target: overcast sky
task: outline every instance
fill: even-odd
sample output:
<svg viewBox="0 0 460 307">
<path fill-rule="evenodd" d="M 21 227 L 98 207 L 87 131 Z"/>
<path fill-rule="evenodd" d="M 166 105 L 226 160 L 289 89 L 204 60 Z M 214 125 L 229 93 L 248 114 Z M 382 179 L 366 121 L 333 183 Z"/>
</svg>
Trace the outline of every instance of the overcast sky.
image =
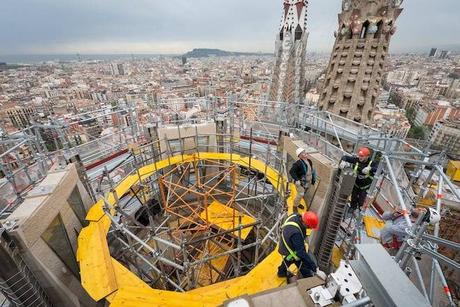
<svg viewBox="0 0 460 307">
<path fill-rule="evenodd" d="M 279 28 L 283 0 L 99 0 L 0 0 L 0 54 L 99 53 L 183 53 L 193 48 L 206 47 L 237 51 L 252 51 L 273 52 L 275 34 Z M 404 10 L 397 23 L 398 29 L 392 41 L 391 51 L 395 52 L 408 51 L 429 46 L 460 45 L 460 0 L 406 0 L 403 4 Z M 333 33 L 337 26 L 337 14 L 341 7 L 341 0 L 310 0 L 308 12 L 308 25 L 310 33 L 308 51 L 330 52 L 333 42 Z"/>
</svg>

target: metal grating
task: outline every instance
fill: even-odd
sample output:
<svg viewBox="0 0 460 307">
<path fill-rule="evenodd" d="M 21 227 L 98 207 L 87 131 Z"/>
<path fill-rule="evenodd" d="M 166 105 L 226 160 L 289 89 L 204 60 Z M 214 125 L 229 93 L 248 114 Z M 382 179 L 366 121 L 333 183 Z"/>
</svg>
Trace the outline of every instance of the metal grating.
<svg viewBox="0 0 460 307">
<path fill-rule="evenodd" d="M 318 265 L 321 270 L 329 271 L 330 264 L 332 256 L 332 252 L 346 209 L 348 197 L 351 193 L 355 181 L 355 177 L 350 169 L 345 169 L 338 173 L 334 181 L 334 185 L 328 205 L 329 211 L 324 215 L 327 219 L 326 223 L 324 223 L 325 227 L 323 228 L 322 237 L 320 241 L 320 246 L 317 253 Z"/>
<path fill-rule="evenodd" d="M 48 307 L 52 306 L 47 296 L 40 286 L 34 275 L 29 269 L 20 255 L 18 249 L 12 240 L 6 233 L 4 229 L 0 228 L 0 253 L 2 261 L 2 267 L 0 270 L 0 291 L 13 306 L 39 307 L 38 306 Z"/>
</svg>

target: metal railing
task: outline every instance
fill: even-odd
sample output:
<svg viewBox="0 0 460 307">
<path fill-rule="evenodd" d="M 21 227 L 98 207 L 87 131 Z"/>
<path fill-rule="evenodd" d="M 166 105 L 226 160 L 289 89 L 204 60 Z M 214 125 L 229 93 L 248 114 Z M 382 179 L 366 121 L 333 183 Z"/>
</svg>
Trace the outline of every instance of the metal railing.
<svg viewBox="0 0 460 307">
<path fill-rule="evenodd" d="M 381 162 L 373 183 L 369 190 L 368 203 L 376 202 L 383 204 L 388 204 L 387 208 L 398 207 L 409 209 L 421 199 L 431 183 L 433 176 L 443 177 L 440 193 L 446 193 L 445 185 L 449 186 L 454 197 L 460 203 L 460 194 L 444 173 L 442 169 L 442 157 L 435 161 L 429 161 L 430 152 L 426 149 L 418 149 L 405 140 L 389 136 L 375 129 L 335 115 L 327 112 L 312 110 L 300 105 L 262 100 L 241 101 L 235 97 L 217 97 L 210 99 L 200 99 L 194 98 L 170 100 L 162 100 L 149 104 L 149 114 L 153 120 L 149 123 L 152 128 L 175 125 L 179 131 L 179 148 L 171 148 L 168 141 L 165 149 L 160 145 L 167 140 L 152 139 L 140 125 L 136 108 L 131 105 L 112 111 L 127 117 L 127 121 L 117 126 L 118 132 L 98 138 L 87 143 L 72 148 L 68 140 L 71 133 L 66 126 L 48 127 L 60 131 L 59 138 L 65 156 L 80 155 L 85 166 L 91 164 L 128 148 L 128 143 L 138 143 L 138 153 L 130 152 L 114 165 L 104 164 L 94 171 L 89 179 L 91 187 L 98 192 L 110 191 L 120 180 L 136 173 L 138 168 L 162 159 L 167 159 L 176 154 L 184 154 L 203 151 L 238 153 L 251 157 L 255 156 L 263 160 L 283 175 L 287 173 L 286 161 L 282 160 L 275 151 L 280 132 L 291 133 L 296 137 L 313 147 L 333 161 L 339 161 L 344 154 L 353 154 L 361 145 L 372 148 Z M 53 160 L 44 147 L 44 141 L 32 126 L 23 136 L 13 136 L 7 141 L 12 143 L 2 157 L 2 167 L 5 177 L 0 184 L 0 212 L 6 215 L 21 201 L 21 195 L 46 175 L 46 170 Z M 210 135 L 195 133 L 195 148 L 185 148 L 180 136 L 180 127 L 213 121 L 226 123 L 226 130 Z M 11 163 L 5 159 L 10 153 L 19 152 L 23 144 L 31 148 L 33 159 L 21 161 L 16 170 L 9 170 Z M 217 140 L 216 144 L 207 144 L 199 139 L 214 136 Z M 404 171 L 406 164 L 415 165 L 415 171 L 409 174 Z M 421 172 L 431 168 L 430 175 L 421 182 Z M 102 120 L 109 115 L 100 112 L 93 115 L 95 119 Z M 417 183 L 421 187 L 419 192 L 414 191 L 413 186 Z M 188 115 L 187 111 L 196 107 L 192 117 Z"/>
</svg>

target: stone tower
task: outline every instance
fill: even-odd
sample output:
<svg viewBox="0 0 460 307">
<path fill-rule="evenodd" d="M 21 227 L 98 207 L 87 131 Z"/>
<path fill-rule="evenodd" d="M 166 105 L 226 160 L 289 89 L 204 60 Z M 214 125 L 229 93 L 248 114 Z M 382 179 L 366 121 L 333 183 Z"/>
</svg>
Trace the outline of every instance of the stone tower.
<svg viewBox="0 0 460 307">
<path fill-rule="evenodd" d="M 286 102 L 301 103 L 304 101 L 304 97 L 306 57 L 306 52 L 308 33 L 306 30 L 307 20 L 307 0 L 285 0 L 281 27 L 276 39 L 275 54 L 275 62 L 269 94 L 269 100 Z"/>
<path fill-rule="evenodd" d="M 395 23 L 402 10 L 400 6 L 403 0 L 343 0 L 342 11 L 338 16 L 339 26 L 338 31 L 334 34 L 336 38 L 327 70 L 323 88 L 320 95 L 319 108 L 361 123 L 367 124 L 372 121 L 374 111 L 381 88 L 381 83 L 385 62 L 387 58 L 390 39 L 396 30 Z"/>
</svg>

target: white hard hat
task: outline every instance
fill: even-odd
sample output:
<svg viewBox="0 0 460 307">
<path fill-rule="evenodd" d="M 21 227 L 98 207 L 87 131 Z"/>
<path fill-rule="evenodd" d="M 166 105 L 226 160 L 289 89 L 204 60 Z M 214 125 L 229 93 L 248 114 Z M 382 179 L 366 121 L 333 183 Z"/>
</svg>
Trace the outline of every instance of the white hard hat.
<svg viewBox="0 0 460 307">
<path fill-rule="evenodd" d="M 296 155 L 298 158 L 300 154 L 306 150 L 302 148 L 298 148 L 296 151 Z"/>
<path fill-rule="evenodd" d="M 440 221 L 441 217 L 438 211 L 432 208 L 429 208 L 429 224 L 433 225 L 438 223 Z"/>
</svg>

